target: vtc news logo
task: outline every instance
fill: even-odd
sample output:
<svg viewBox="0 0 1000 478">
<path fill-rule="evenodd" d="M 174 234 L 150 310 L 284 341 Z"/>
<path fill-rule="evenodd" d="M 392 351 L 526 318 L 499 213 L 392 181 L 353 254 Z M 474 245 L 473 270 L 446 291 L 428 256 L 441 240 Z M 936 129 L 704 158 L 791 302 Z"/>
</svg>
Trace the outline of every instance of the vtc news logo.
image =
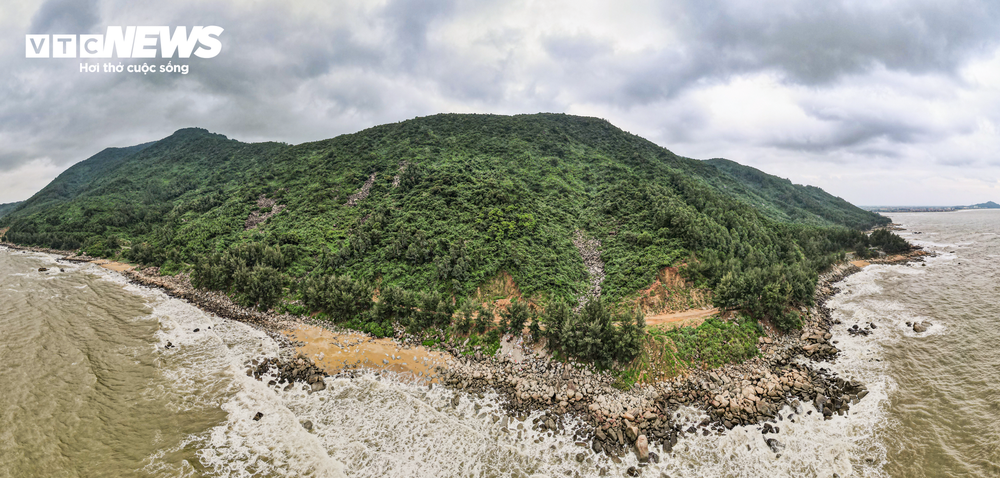
<svg viewBox="0 0 1000 478">
<path fill-rule="evenodd" d="M 200 58 L 213 58 L 221 52 L 222 44 L 219 37 L 225 29 L 218 26 L 193 26 L 189 34 L 185 26 L 175 27 L 172 35 L 169 26 L 109 26 L 105 34 L 26 34 L 26 58 L 157 58 L 157 52 L 160 58 L 173 58 L 175 54 L 180 58 L 190 58 L 192 54 Z"/>
</svg>

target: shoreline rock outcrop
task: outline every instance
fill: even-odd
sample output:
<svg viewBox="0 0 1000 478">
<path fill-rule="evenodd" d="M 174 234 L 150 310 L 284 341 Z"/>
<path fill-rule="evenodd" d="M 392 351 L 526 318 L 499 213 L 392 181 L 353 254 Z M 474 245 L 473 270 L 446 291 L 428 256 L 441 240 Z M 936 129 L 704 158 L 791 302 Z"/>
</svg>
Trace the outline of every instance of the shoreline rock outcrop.
<svg viewBox="0 0 1000 478">
<path fill-rule="evenodd" d="M 310 392 L 323 391 L 326 387 L 324 379 L 330 375 L 320 367 L 316 365 L 314 361 L 307 357 L 298 356 L 293 358 L 285 358 L 281 357 L 256 359 L 248 363 L 246 375 L 262 382 L 264 378 L 273 377 L 268 381 L 268 386 L 284 385 L 284 390 L 291 390 L 296 383 L 303 383 Z"/>
<path fill-rule="evenodd" d="M 805 321 L 802 330 L 790 334 L 772 333 L 760 338 L 758 345 L 762 356 L 740 364 L 729 364 L 713 370 L 691 370 L 687 375 L 625 391 L 614 389 L 612 377 L 527 352 L 523 361 L 515 362 L 503 357 L 484 357 L 479 354 L 458 358 L 454 364 L 440 370 L 444 383 L 452 388 L 472 393 L 494 390 L 499 394 L 509 416 L 523 416 L 539 410 L 547 418 L 534 426 L 541 430 L 555 428 L 589 444 L 592 451 L 619 458 L 628 450 L 640 451 L 639 436 L 644 437 L 647 449 L 656 445 L 668 454 L 682 437 L 692 434 L 720 434 L 737 426 L 760 425 L 763 433 L 780 434 L 780 421 L 795 418 L 778 415 L 786 404 L 797 414 L 812 413 L 802 406 L 811 403 L 826 419 L 849 413 L 851 406 L 867 396 L 868 390 L 862 383 L 842 379 L 826 369 L 811 364 L 835 361 L 840 351 L 833 342 L 830 330 L 834 323 L 826 301 L 838 292 L 837 283 L 862 269 L 849 263 L 841 263 L 820 276 L 815 292 L 814 307 L 804 311 Z M 686 406 L 702 410 L 710 417 L 694 425 L 684 425 L 679 409 Z M 905 257 L 879 260 L 872 263 L 898 263 L 922 260 L 922 250 Z M 577 416 L 584 425 L 572 430 L 563 430 L 563 416 Z M 851 329 L 869 331 L 877 327 L 870 323 L 863 328 Z M 774 439 L 774 450 L 784 447 Z"/>
</svg>

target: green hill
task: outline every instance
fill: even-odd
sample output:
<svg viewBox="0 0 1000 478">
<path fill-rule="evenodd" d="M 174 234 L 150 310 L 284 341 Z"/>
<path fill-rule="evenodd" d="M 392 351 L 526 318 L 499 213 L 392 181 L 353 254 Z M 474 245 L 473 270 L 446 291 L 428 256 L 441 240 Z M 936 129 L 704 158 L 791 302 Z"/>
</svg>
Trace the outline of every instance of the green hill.
<svg viewBox="0 0 1000 478">
<path fill-rule="evenodd" d="M 985 203 L 974 204 L 976 205 L 965 206 L 964 209 L 991 209 L 1000 208 L 1000 204 L 992 201 L 989 201 Z"/>
<path fill-rule="evenodd" d="M 780 178 L 726 159 L 712 159 L 705 161 L 735 179 L 739 183 L 735 186 L 713 181 L 713 185 L 734 197 L 755 206 L 768 217 L 778 221 L 820 225 L 842 225 L 854 228 L 867 229 L 875 225 L 887 223 L 886 219 L 873 213 L 859 214 L 859 208 L 840 198 L 831 195 L 818 187 L 792 184 L 789 180 Z"/>
<path fill-rule="evenodd" d="M 0 218 L 8 214 L 23 202 L 14 202 L 8 203 L 0 204 Z"/>
<path fill-rule="evenodd" d="M 127 159 L 153 143 L 147 143 L 140 145 L 124 148 L 108 148 L 89 158 L 76 164 L 64 172 L 44 188 L 33 196 L 27 201 L 22 201 L 26 206 L 20 213 L 24 216 L 29 216 L 34 213 L 45 211 L 51 208 L 57 208 L 94 186 L 95 181 L 99 181 Z"/>
<path fill-rule="evenodd" d="M 443 114 L 375 127 L 311 144 L 244 143 L 199 129 L 183 129 L 160 141 L 132 147 L 108 149 L 73 166 L 0 222 L 10 241 L 59 248 L 82 248 L 90 253 L 158 265 L 167 273 L 193 269 L 199 284 L 229 290 L 248 303 L 271 304 L 278 300 L 300 299 L 321 308 L 310 296 L 347 285 L 318 284 L 329 277 L 462 299 L 502 272 L 510 273 L 523 294 L 543 303 L 574 300 L 590 289 L 587 267 L 573 240 L 598 240 L 604 277 L 600 295 L 614 303 L 649 285 L 662 268 L 687 263 L 684 273 L 692 280 L 716 290 L 716 302 L 723 307 L 742 308 L 762 317 L 782 318 L 785 305 L 810 302 L 817 272 L 846 249 L 868 244 L 860 231 L 889 221 L 812 187 L 798 185 L 729 161 L 686 159 L 600 119 L 553 114 L 507 116 Z M 282 278 L 270 289 L 253 289 L 266 273 Z"/>
</svg>

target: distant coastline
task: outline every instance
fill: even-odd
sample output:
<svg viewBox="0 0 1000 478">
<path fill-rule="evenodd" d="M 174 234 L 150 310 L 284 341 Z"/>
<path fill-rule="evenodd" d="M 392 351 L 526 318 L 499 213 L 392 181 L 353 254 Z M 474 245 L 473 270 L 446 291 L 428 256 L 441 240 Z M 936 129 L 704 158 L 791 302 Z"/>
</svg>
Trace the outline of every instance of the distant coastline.
<svg viewBox="0 0 1000 478">
<path fill-rule="evenodd" d="M 858 206 L 862 209 L 873 212 L 882 213 L 917 212 L 951 212 L 961 210 L 996 209 L 1000 209 L 1000 205 L 990 200 L 989 202 L 966 206 Z"/>
</svg>

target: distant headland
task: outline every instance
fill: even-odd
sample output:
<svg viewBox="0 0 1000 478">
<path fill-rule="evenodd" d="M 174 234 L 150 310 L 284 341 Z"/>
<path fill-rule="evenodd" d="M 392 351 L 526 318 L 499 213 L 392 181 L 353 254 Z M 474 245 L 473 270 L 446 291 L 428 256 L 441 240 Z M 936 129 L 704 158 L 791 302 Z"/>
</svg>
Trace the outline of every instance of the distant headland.
<svg viewBox="0 0 1000 478">
<path fill-rule="evenodd" d="M 877 212 L 881 213 L 886 212 L 947 212 L 960 210 L 977 209 L 1000 209 L 1000 204 L 989 200 L 988 202 L 966 206 L 858 206 L 864 209 L 873 212 Z"/>
</svg>

